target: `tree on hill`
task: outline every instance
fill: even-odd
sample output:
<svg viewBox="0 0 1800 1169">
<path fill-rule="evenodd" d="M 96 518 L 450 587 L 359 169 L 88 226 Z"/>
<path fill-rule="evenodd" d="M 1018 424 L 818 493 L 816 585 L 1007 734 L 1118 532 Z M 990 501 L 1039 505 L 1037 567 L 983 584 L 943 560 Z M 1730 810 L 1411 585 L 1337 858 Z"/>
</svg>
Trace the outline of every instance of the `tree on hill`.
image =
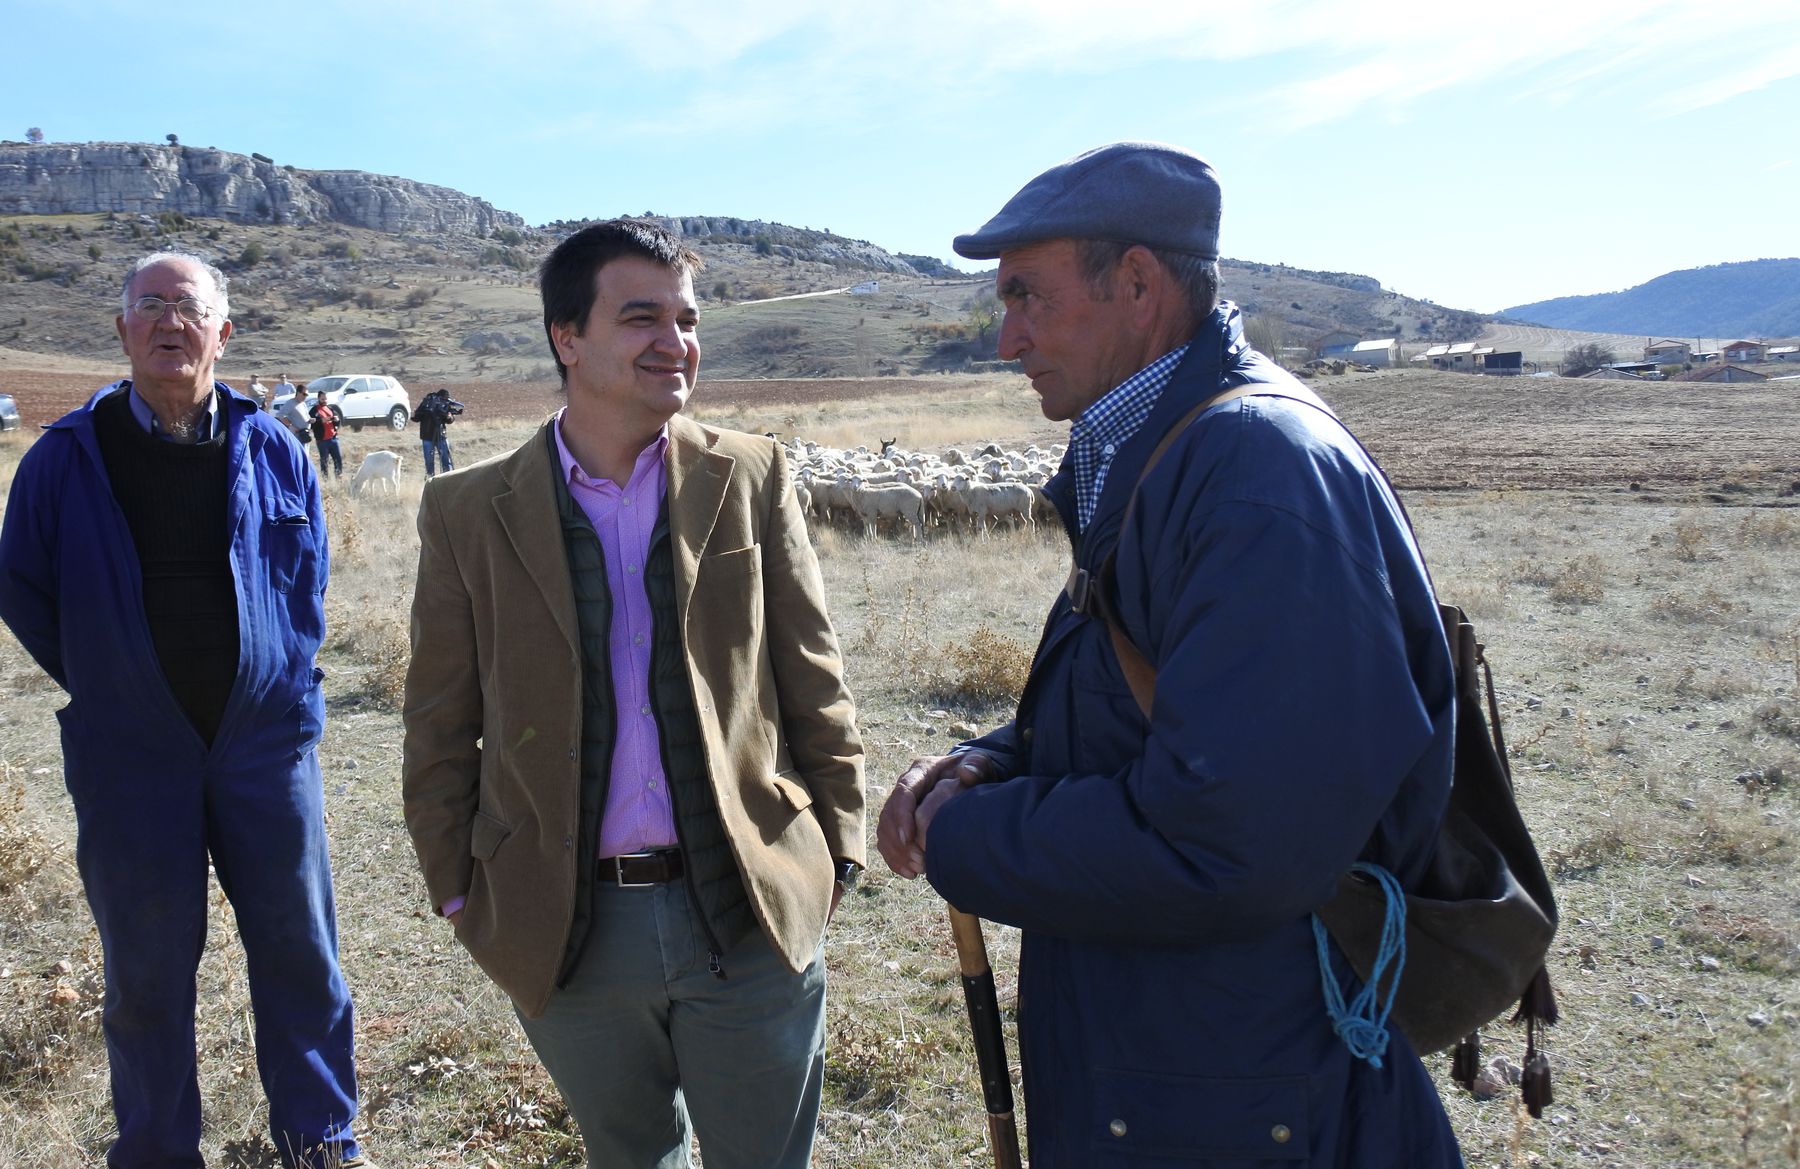
<svg viewBox="0 0 1800 1169">
<path fill-rule="evenodd" d="M 974 336 L 975 356 L 979 359 L 990 359 L 997 355 L 998 334 L 1004 310 L 991 288 L 984 288 L 968 301 L 967 323 Z"/>
<path fill-rule="evenodd" d="M 179 139 L 177 134 L 173 133 L 170 133 L 165 136 L 168 143 L 172 146 L 179 145 Z"/>
<path fill-rule="evenodd" d="M 1587 343 L 1566 350 L 1561 368 L 1562 377 L 1579 377 L 1594 370 L 1611 364 L 1616 360 L 1614 352 L 1599 343 Z"/>
<path fill-rule="evenodd" d="M 1247 318 L 1244 328 L 1245 337 L 1253 348 L 1279 363 L 1282 359 L 1282 351 L 1286 344 L 1286 325 L 1278 316 L 1259 312 Z"/>
<path fill-rule="evenodd" d="M 30 127 L 26 132 L 26 140 L 33 144 L 41 144 L 44 140 L 44 133 L 40 127 Z"/>
</svg>

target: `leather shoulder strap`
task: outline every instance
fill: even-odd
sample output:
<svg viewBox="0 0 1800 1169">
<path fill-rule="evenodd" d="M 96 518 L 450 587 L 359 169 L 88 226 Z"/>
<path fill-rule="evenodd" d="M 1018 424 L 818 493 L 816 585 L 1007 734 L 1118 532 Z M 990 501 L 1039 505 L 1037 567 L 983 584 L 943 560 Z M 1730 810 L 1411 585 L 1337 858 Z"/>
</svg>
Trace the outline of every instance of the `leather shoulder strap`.
<svg viewBox="0 0 1800 1169">
<path fill-rule="evenodd" d="M 1065 588 L 1075 611 L 1093 616 L 1105 624 L 1122 670 L 1135 699 L 1146 719 L 1150 717 L 1156 682 L 1156 669 L 1129 639 L 1111 606 L 1109 587 L 1114 571 L 1116 548 L 1106 556 L 1096 575 L 1074 564 Z M 1245 383 L 1221 391 L 1196 404 L 1166 431 L 1145 462 L 1132 489 L 1120 526 L 1121 540 L 1132 518 L 1141 485 L 1175 442 L 1199 416 L 1214 406 L 1234 399 L 1257 394 L 1266 388 L 1260 383 Z"/>
</svg>

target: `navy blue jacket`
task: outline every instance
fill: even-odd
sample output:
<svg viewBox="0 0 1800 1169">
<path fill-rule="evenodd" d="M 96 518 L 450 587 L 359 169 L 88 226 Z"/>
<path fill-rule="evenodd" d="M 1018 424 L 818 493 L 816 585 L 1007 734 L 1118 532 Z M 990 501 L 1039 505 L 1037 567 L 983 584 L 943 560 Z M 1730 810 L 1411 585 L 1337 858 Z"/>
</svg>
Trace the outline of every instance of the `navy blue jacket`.
<svg viewBox="0 0 1800 1169">
<path fill-rule="evenodd" d="M 1134 702 L 1102 624 L 1057 599 L 1014 721 L 970 746 L 992 753 L 1009 779 L 971 790 L 945 806 L 930 828 L 926 866 L 933 885 L 954 906 L 1023 929 L 1019 1029 L 1033 1169 L 1121 1165 L 1457 1166 L 1461 1161 L 1431 1079 L 1397 1030 L 1381 1070 L 1353 1059 L 1327 1020 L 1310 917 L 1357 858 L 1375 860 L 1408 881 L 1416 880 L 1446 803 L 1452 760 L 1452 669 L 1425 569 L 1399 508 L 1375 466 L 1319 399 L 1244 343 L 1237 309 L 1223 304 L 1202 327 L 1146 424 L 1115 456 L 1089 530 L 1076 540 L 1076 562 L 1092 571 L 1117 547 L 1116 607 L 1132 639 L 1159 671 L 1154 711 L 1147 722 Z M 1180 437 L 1144 483 L 1128 531 L 1120 532 L 1127 501 L 1151 450 L 1178 418 L 1221 388 L 1250 382 L 1267 390 L 1213 406 Z M 1073 531 L 1073 488 L 1068 463 L 1046 488 Z M 1347 997 L 1360 985 L 1334 952 Z"/>
<path fill-rule="evenodd" d="M 86 405 L 51 424 L 22 458 L 10 488 L 0 540 L 0 616 L 38 664 L 71 696 L 60 712 L 67 783 L 78 800 L 92 782 L 110 776 L 134 776 L 160 768 L 195 769 L 226 758 L 233 766 L 270 767 L 273 776 L 298 766 L 323 732 L 323 698 L 315 657 L 323 635 L 328 552 L 317 481 L 302 449 L 274 418 L 220 382 L 220 417 L 226 429 L 230 561 L 237 592 L 239 659 L 236 680 L 211 750 L 183 713 L 156 657 L 145 613 L 140 566 L 126 520 L 114 497 L 95 433 L 94 406 L 124 383 L 100 389 Z"/>
</svg>

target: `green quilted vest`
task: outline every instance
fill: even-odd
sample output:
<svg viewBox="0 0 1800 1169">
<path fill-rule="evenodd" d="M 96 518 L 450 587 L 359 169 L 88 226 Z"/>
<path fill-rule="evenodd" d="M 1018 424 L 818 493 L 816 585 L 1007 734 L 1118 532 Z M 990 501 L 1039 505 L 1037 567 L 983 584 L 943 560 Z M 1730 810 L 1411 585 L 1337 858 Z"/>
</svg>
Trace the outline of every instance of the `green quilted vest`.
<svg viewBox="0 0 1800 1169">
<path fill-rule="evenodd" d="M 672 541 L 664 497 L 643 576 L 653 622 L 650 692 L 690 895 L 704 923 L 715 958 L 727 952 L 757 926 L 708 781 L 698 723 L 678 627 Z M 558 979 L 560 987 L 578 962 L 591 928 L 594 873 L 601 820 L 607 800 L 616 717 L 611 675 L 610 627 L 612 606 L 601 543 L 559 472 L 553 476 L 577 612 L 583 671 L 581 773 L 581 838 L 574 919 Z M 560 468 L 553 432 L 549 438 L 549 458 Z"/>
</svg>

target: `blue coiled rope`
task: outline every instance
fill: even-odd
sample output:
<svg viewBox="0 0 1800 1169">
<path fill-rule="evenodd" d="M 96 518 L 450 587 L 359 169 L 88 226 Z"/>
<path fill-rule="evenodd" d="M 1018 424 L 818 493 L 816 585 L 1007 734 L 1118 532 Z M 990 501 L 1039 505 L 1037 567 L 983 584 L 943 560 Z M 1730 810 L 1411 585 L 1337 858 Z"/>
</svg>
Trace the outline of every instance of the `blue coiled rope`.
<svg viewBox="0 0 1800 1169">
<path fill-rule="evenodd" d="M 1326 1007 L 1336 1034 L 1342 1038 L 1352 1055 L 1380 1069 L 1390 1037 L 1386 1026 L 1405 964 L 1405 896 L 1396 877 L 1381 866 L 1359 861 L 1352 869 L 1372 876 L 1382 887 L 1387 900 L 1380 945 L 1366 984 L 1347 1006 L 1330 963 L 1330 946 L 1327 930 L 1316 914 L 1312 918 Z M 1391 964 L 1392 969 L 1384 1002 L 1379 990 Z"/>
</svg>

